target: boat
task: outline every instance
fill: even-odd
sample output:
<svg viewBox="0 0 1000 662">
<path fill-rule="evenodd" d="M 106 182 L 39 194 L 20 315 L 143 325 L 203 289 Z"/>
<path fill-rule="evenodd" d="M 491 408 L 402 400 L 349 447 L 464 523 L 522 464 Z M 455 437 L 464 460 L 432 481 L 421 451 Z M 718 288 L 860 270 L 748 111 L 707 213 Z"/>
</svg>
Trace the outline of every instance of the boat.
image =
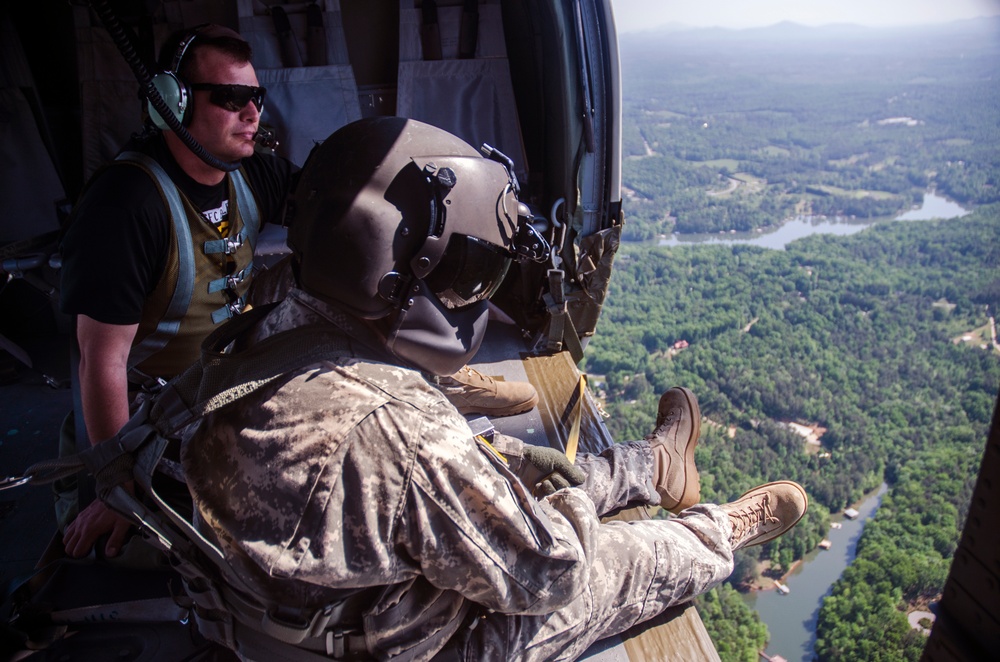
<svg viewBox="0 0 1000 662">
<path fill-rule="evenodd" d="M 853 508 L 849 508 L 844 511 L 844 516 L 849 519 L 855 519 L 860 515 L 859 511 Z"/>
<path fill-rule="evenodd" d="M 775 580 L 774 584 L 777 591 L 781 594 L 786 595 L 790 593 L 790 588 L 786 585 L 776 580 Z"/>
<path fill-rule="evenodd" d="M 820 549 L 827 550 L 831 548 L 832 544 L 832 543 L 829 539 L 825 539 L 820 542 L 818 546 Z"/>
</svg>

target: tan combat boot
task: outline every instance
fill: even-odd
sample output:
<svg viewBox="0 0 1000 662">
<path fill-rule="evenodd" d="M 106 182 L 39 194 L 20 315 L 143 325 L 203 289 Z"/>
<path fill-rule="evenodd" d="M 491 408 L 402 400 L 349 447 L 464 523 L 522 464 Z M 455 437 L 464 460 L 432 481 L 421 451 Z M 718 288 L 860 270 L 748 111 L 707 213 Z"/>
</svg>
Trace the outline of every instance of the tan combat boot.
<svg viewBox="0 0 1000 662">
<path fill-rule="evenodd" d="M 793 527 L 807 511 L 808 501 L 805 490 L 793 481 L 777 481 L 762 485 L 750 490 L 734 501 L 720 506 L 729 517 L 732 525 L 732 532 L 730 539 L 733 551 L 744 547 L 763 544 L 781 535 Z"/>
<path fill-rule="evenodd" d="M 538 403 L 538 396 L 534 387 L 528 382 L 509 382 L 495 379 L 482 374 L 468 366 L 464 366 L 457 372 L 449 376 L 436 377 L 433 382 L 457 409 L 462 415 L 475 414 L 496 417 L 515 415 L 532 409 Z"/>
<path fill-rule="evenodd" d="M 674 387 L 665 392 L 660 398 L 655 431 L 645 438 L 650 443 L 654 461 L 653 480 L 663 508 L 675 514 L 698 503 L 700 499 L 700 479 L 694 460 L 694 454 L 700 432 L 701 415 L 695 396 L 688 388 Z"/>
</svg>

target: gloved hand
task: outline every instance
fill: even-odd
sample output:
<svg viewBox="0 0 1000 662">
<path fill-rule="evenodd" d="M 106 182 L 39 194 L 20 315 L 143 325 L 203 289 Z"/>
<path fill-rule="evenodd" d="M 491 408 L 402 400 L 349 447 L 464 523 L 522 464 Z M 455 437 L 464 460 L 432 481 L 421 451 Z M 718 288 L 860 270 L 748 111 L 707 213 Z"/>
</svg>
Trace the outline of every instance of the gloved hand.
<svg viewBox="0 0 1000 662">
<path fill-rule="evenodd" d="M 549 495 L 562 488 L 579 485 L 585 481 L 586 473 L 572 464 L 563 452 L 546 446 L 538 446 L 526 443 L 517 438 L 495 432 L 491 444 L 492 449 L 505 458 L 511 469 L 530 490 L 537 499 Z"/>
<path fill-rule="evenodd" d="M 524 477 L 525 483 L 533 489 L 533 494 L 537 497 L 549 495 L 561 489 L 582 484 L 586 478 L 586 474 L 580 469 L 573 465 L 563 452 L 549 447 L 537 446 L 525 443 L 522 452 L 522 474 L 527 473 Z"/>
</svg>

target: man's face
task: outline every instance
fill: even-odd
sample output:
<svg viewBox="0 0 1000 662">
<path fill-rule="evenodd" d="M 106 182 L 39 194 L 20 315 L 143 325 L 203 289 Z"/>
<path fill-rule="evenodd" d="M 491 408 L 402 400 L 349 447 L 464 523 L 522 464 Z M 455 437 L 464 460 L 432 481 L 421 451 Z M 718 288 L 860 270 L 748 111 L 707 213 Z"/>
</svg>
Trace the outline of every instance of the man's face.
<svg viewBox="0 0 1000 662">
<path fill-rule="evenodd" d="M 252 155 L 254 150 L 253 138 L 258 127 L 260 112 L 253 102 L 248 102 L 234 112 L 210 102 L 211 91 L 196 90 L 192 92 L 194 97 L 192 121 L 187 128 L 193 137 L 211 154 L 222 161 L 232 162 Z M 197 50 L 191 83 L 232 84 L 252 86 L 259 84 L 252 64 L 238 62 L 215 48 L 208 47 Z"/>
</svg>

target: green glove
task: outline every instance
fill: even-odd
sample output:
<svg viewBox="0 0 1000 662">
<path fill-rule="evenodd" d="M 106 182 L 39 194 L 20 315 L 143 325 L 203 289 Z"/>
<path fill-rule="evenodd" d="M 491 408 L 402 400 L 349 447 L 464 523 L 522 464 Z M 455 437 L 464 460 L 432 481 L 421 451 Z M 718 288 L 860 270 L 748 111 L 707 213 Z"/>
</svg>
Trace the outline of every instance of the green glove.
<svg viewBox="0 0 1000 662">
<path fill-rule="evenodd" d="M 586 474 L 580 469 L 574 466 L 562 451 L 547 447 L 524 444 L 522 455 L 523 464 L 528 466 L 522 466 L 523 478 L 528 486 L 533 488 L 533 492 L 536 497 L 549 495 L 560 489 L 582 484 L 586 478 Z"/>
</svg>

